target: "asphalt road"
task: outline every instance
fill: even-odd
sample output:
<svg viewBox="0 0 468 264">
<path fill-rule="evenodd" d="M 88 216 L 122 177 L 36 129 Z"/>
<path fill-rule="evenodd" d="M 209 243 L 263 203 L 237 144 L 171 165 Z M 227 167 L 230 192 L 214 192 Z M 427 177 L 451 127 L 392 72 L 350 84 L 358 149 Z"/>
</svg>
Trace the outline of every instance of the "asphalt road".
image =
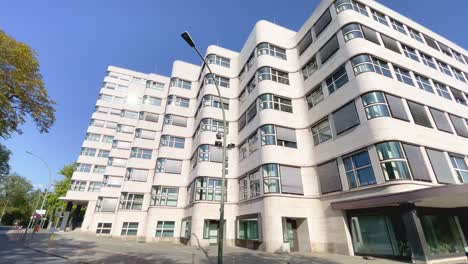
<svg viewBox="0 0 468 264">
<path fill-rule="evenodd" d="M 56 264 L 67 263 L 71 263 L 65 259 L 58 257 L 52 256 L 48 254 L 36 251 L 25 246 L 20 242 L 15 240 L 19 236 L 7 236 L 5 232 L 12 228 L 0 226 L 0 263 L 30 264 L 49 263 Z"/>
</svg>

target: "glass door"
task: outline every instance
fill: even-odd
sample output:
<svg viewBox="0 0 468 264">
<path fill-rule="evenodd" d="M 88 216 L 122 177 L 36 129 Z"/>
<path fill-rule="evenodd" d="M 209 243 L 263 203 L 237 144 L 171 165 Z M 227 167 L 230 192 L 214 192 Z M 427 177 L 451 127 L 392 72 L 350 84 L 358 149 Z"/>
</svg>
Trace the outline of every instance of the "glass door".
<svg viewBox="0 0 468 264">
<path fill-rule="evenodd" d="M 351 227 L 354 250 L 356 253 L 387 256 L 398 256 L 399 254 L 395 236 L 391 222 L 386 216 L 376 215 L 364 215 L 362 216 L 356 216 L 351 218 Z"/>
</svg>

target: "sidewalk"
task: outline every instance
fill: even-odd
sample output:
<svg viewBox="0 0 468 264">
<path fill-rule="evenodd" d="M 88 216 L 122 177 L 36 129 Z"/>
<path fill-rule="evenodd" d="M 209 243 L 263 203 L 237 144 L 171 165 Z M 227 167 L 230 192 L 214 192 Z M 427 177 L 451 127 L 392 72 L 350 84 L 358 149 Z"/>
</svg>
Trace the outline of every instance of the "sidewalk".
<svg viewBox="0 0 468 264">
<path fill-rule="evenodd" d="M 217 247 L 196 248 L 179 244 L 165 243 L 143 243 L 132 240 L 122 240 L 117 238 L 99 237 L 89 234 L 71 232 L 54 234 L 51 239 L 49 233 L 37 233 L 33 240 L 28 239 L 25 245 L 34 250 L 65 258 L 70 262 L 81 263 L 109 263 L 113 264 L 126 263 L 138 264 L 148 263 L 177 264 L 187 263 L 212 264 L 217 263 Z M 234 247 L 225 247 L 223 261 L 227 264 L 263 264 L 342 264 L 397 264 L 401 262 L 380 259 L 372 260 L 366 260 L 360 257 L 356 257 L 331 254 L 316 253 L 304 255 L 300 254 L 294 254 L 282 255 L 263 252 Z M 19 239 L 19 235 L 15 232 L 10 232 L 9 236 L 13 239 Z"/>
</svg>

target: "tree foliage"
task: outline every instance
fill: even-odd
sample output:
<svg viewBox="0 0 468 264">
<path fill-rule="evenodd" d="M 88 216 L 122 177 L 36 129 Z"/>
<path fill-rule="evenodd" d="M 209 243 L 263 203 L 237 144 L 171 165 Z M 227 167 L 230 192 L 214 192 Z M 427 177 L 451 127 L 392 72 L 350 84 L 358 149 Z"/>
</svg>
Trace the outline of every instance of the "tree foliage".
<svg viewBox="0 0 468 264">
<path fill-rule="evenodd" d="M 56 103 L 49 97 L 45 88 L 39 68 L 39 63 L 37 59 L 37 53 L 24 43 L 15 40 L 0 30 L 0 137 L 7 138 L 14 132 L 21 133 L 20 126 L 25 123 L 27 115 L 35 121 L 37 127 L 41 133 L 48 131 L 55 121 L 55 110 L 53 107 Z"/>
<path fill-rule="evenodd" d="M 11 152 L 4 146 L 1 143 L 0 145 L 0 177 L 7 175 L 10 173 L 10 168 L 9 164 L 10 156 Z M 1 181 L 1 177 L 0 179 Z"/>
<path fill-rule="evenodd" d="M 59 198 L 65 196 L 68 189 L 69 189 L 71 182 L 71 178 L 76 167 L 76 164 L 72 164 L 70 165 L 66 165 L 60 170 L 59 174 L 63 175 L 65 178 L 54 183 L 54 191 L 48 195 L 47 202 L 47 208 L 49 217 L 53 216 L 53 213 L 58 210 L 62 210 L 65 206 L 66 202 L 59 200 Z"/>
<path fill-rule="evenodd" d="M 0 199 L 2 202 L 0 205 L 2 210 L 8 200 L 8 202 L 2 222 L 10 225 L 17 221 L 23 224 L 28 221 L 33 209 L 33 207 L 39 198 L 40 192 L 33 192 L 33 187 L 29 180 L 19 175 L 14 174 L 12 175 L 4 176 L 0 182 Z"/>
</svg>

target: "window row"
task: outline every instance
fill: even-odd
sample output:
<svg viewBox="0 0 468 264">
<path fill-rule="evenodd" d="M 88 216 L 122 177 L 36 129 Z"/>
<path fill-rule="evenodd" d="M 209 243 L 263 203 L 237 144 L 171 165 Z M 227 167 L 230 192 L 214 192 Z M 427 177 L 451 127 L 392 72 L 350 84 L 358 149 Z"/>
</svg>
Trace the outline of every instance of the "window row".
<svg viewBox="0 0 468 264">
<path fill-rule="evenodd" d="M 435 59 L 429 55 L 413 48 L 403 43 L 397 41 L 381 33 L 379 33 L 365 26 L 355 23 L 345 25 L 342 30 L 345 41 L 348 41 L 355 38 L 364 38 L 376 44 L 380 45 L 379 34 L 382 41 L 383 46 L 395 52 L 402 54 L 415 61 L 437 70 L 437 69 L 443 73 L 455 78 L 460 81 L 467 82 L 468 74 L 463 72 L 462 71 L 439 60 Z"/>
<path fill-rule="evenodd" d="M 302 55 L 305 51 L 312 43 L 314 38 L 317 39 L 320 35 L 327 27 L 332 21 L 332 18 L 331 13 L 329 8 L 327 8 L 324 12 L 313 25 L 311 30 L 308 30 L 306 33 L 298 43 L 297 45 L 298 55 Z"/>
<path fill-rule="evenodd" d="M 397 65 L 392 65 L 394 73 L 398 81 L 413 86 L 417 85 L 421 89 L 428 92 L 433 93 L 437 92 L 437 95 L 450 100 L 454 99 L 458 103 L 467 106 L 468 95 L 464 94 L 462 91 L 446 85 L 438 81 L 433 80 L 418 73 L 413 72 Z M 382 60 L 367 54 L 362 54 L 352 58 L 351 61 L 355 75 L 367 72 L 373 72 L 387 77 L 392 78 L 391 67 L 388 62 Z"/>
<path fill-rule="evenodd" d="M 101 188 L 102 184 L 101 182 L 93 181 L 89 181 L 89 183 L 88 185 L 88 181 L 76 180 L 72 180 L 70 184 L 69 190 L 74 191 L 78 191 L 85 192 L 83 191 L 92 192 L 99 192 Z"/>
<path fill-rule="evenodd" d="M 215 64 L 223 67 L 230 68 L 230 59 L 220 56 L 216 54 L 208 54 L 206 57 L 206 59 L 207 63 L 211 64 Z"/>
<path fill-rule="evenodd" d="M 190 185 L 188 188 L 188 195 L 189 203 L 196 201 L 221 201 L 222 187 L 222 180 L 218 178 L 204 177 L 197 177 Z M 227 194 L 226 190 L 227 185 L 227 181 L 225 181 L 224 196 L 224 200 L 227 201 Z"/>
<path fill-rule="evenodd" d="M 301 169 L 297 167 L 292 167 L 279 164 L 265 164 L 241 177 L 239 181 L 239 200 L 246 200 L 269 193 L 282 193 L 303 195 L 303 191 Z"/>
<path fill-rule="evenodd" d="M 205 144 L 198 146 L 198 147 L 193 154 L 191 160 L 191 167 L 194 168 L 197 164 L 199 162 L 222 162 L 222 149 L 223 148 L 212 145 Z"/>
<path fill-rule="evenodd" d="M 264 42 L 261 43 L 256 46 L 256 53 L 254 50 L 251 54 L 242 68 L 239 74 L 239 79 L 242 81 L 245 77 L 248 71 L 252 68 L 255 58 L 255 54 L 257 54 L 257 56 L 265 55 L 269 55 L 280 59 L 287 60 L 286 49 L 277 46 L 270 43 Z"/>
<path fill-rule="evenodd" d="M 468 57 L 459 52 L 455 51 L 444 44 L 402 23 L 397 20 L 386 15 L 378 11 L 369 8 L 372 14 L 372 18 L 376 21 L 386 26 L 390 26 L 395 30 L 403 34 L 408 35 L 415 40 L 427 45 L 432 48 L 439 51 L 448 56 L 453 58 L 459 62 L 464 64 L 468 64 Z M 336 0 L 335 3 L 336 12 L 339 13 L 345 10 L 354 10 L 366 16 L 369 16 L 365 6 L 357 1 L 351 0 Z"/>
<path fill-rule="evenodd" d="M 241 161 L 257 150 L 259 146 L 274 145 L 285 147 L 293 148 L 297 148 L 297 142 L 296 133 L 295 129 L 272 125 L 263 125 L 240 144 L 239 151 L 239 157 Z M 258 138 L 261 138 L 259 143 Z"/>
<path fill-rule="evenodd" d="M 78 163 L 76 167 L 75 171 L 80 172 L 91 173 L 104 174 L 106 166 L 90 164 L 82 163 Z"/>
</svg>

